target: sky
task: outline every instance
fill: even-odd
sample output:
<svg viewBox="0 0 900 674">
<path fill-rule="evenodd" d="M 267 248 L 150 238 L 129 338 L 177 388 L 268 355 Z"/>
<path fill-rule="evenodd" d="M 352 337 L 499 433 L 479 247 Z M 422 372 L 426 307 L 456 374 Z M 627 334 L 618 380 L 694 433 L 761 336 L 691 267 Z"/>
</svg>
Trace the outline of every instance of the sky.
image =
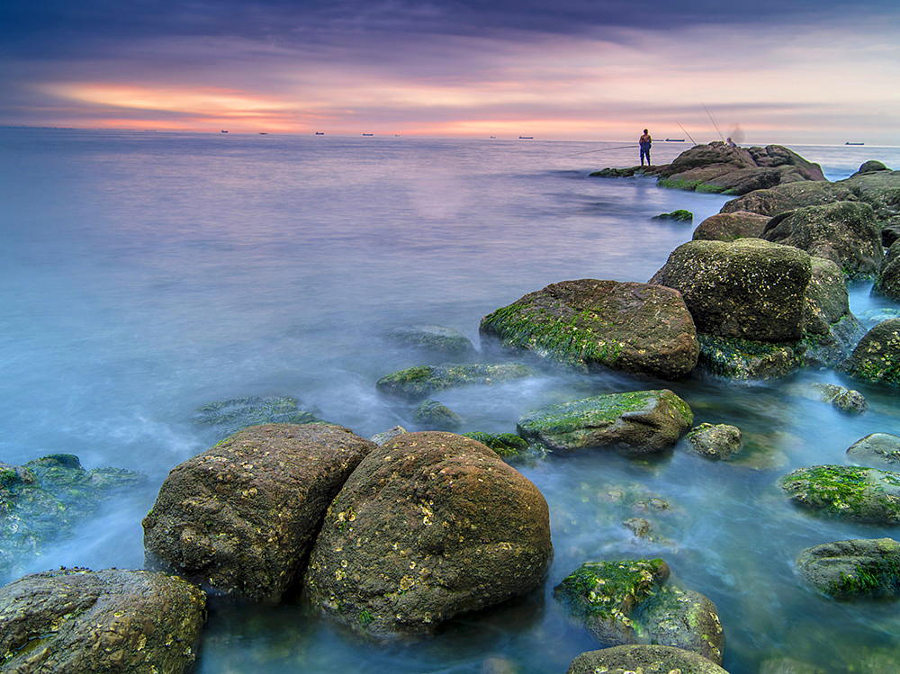
<svg viewBox="0 0 900 674">
<path fill-rule="evenodd" d="M 646 126 L 656 138 L 689 136 L 702 143 L 728 134 L 743 142 L 900 144 L 900 3 L 895 0 L 756 0 L 746 3 L 717 0 L 518 0 L 418 2 L 407 0 L 129 0 L 0 0 L 0 125 L 183 131 L 416 135 L 589 140 L 632 140 Z"/>
</svg>

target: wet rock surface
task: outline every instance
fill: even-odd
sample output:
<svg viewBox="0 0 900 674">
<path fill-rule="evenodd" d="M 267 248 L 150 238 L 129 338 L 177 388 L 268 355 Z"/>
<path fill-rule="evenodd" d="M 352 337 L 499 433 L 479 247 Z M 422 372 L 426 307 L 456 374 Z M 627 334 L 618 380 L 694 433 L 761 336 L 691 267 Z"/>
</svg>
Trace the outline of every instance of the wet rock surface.
<svg viewBox="0 0 900 674">
<path fill-rule="evenodd" d="M 695 653 L 678 648 L 658 645 L 623 645 L 584 653 L 573 660 L 566 674 L 637 674 L 674 674 L 728 674 L 726 670 L 706 658 Z"/>
<path fill-rule="evenodd" d="M 250 426 L 274 423 L 282 423 L 301 424 L 321 422 L 313 413 L 299 408 L 297 399 L 290 396 L 247 396 L 208 403 L 197 409 L 194 420 L 198 425 L 213 427 L 221 437 L 226 437 L 239 430 Z"/>
<path fill-rule="evenodd" d="M 822 465 L 794 470 L 781 478 L 780 485 L 797 505 L 825 515 L 847 520 L 893 525 L 900 524 L 900 473 L 863 467 L 831 465 Z"/>
<path fill-rule="evenodd" d="M 412 325 L 391 329 L 386 335 L 387 339 L 393 344 L 443 358 L 466 358 L 474 356 L 476 352 L 474 344 L 464 335 L 456 329 L 435 325 Z"/>
<path fill-rule="evenodd" d="M 843 412 L 850 414 L 860 414 L 868 409 L 868 403 L 864 396 L 858 391 L 834 384 L 818 384 L 813 387 L 818 394 L 820 400 L 830 403 L 836 408 Z"/>
<path fill-rule="evenodd" d="M 857 441 L 847 449 L 847 455 L 850 460 L 863 465 L 872 465 L 892 468 L 900 465 L 900 436 L 886 433 L 874 433 L 866 436 Z"/>
<path fill-rule="evenodd" d="M 463 433 L 463 435 L 482 443 L 494 451 L 503 458 L 514 458 L 529 450 L 529 445 L 527 441 L 518 435 L 511 433 L 502 433 L 496 434 L 481 432 Z"/>
<path fill-rule="evenodd" d="M 858 539 L 833 542 L 807 548 L 798 556 L 797 564 L 802 576 L 819 591 L 838 599 L 875 598 L 895 598 L 900 596 L 900 543 L 890 538 Z"/>
<path fill-rule="evenodd" d="M 884 260 L 880 269 L 874 285 L 873 291 L 892 299 L 900 301 L 900 242 L 895 241 L 891 246 Z"/>
<path fill-rule="evenodd" d="M 741 450 L 742 444 L 742 434 L 740 429 L 734 425 L 702 423 L 687 434 L 690 445 L 694 452 L 706 458 L 717 460 L 727 459 Z"/>
<path fill-rule="evenodd" d="M 855 378 L 872 383 L 900 386 L 900 318 L 885 320 L 872 328 L 866 333 L 843 365 L 843 369 Z"/>
<path fill-rule="evenodd" d="M 535 371 L 526 365 L 511 363 L 503 364 L 471 364 L 428 366 L 419 366 L 405 369 L 382 377 L 376 384 L 379 392 L 413 401 L 419 400 L 439 391 L 466 385 L 491 385 L 534 376 Z"/>
<path fill-rule="evenodd" d="M 731 213 L 720 213 L 707 218 L 697 226 L 692 236 L 693 240 L 708 240 L 731 241 L 741 238 L 760 238 L 770 218 L 771 217 L 747 211 L 739 211 Z"/>
<path fill-rule="evenodd" d="M 463 423 L 463 419 L 455 412 L 444 404 L 434 400 L 425 400 L 416 409 L 414 413 L 414 420 L 418 427 L 424 430 L 437 430 L 452 431 L 458 429 Z"/>
</svg>

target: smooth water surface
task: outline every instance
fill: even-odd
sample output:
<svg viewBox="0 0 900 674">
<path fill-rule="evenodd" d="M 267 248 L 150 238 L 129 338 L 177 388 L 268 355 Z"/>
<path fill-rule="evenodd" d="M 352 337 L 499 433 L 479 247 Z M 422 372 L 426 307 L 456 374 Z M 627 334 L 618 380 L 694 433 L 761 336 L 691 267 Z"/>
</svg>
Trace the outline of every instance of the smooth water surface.
<svg viewBox="0 0 900 674">
<path fill-rule="evenodd" d="M 106 512 L 38 560 L 22 560 L 21 573 L 64 565 L 141 567 L 143 558 L 140 523 L 168 470 L 216 440 L 191 418 L 202 403 L 253 394 L 291 394 L 320 416 L 367 436 L 399 423 L 413 428 L 409 410 L 377 395 L 373 383 L 387 372 L 417 364 L 416 355 L 389 347 L 382 337 L 389 328 L 429 322 L 457 328 L 476 341 L 481 316 L 551 282 L 581 278 L 645 281 L 664 263 L 670 251 L 691 237 L 692 225 L 652 220 L 651 216 L 683 207 L 695 213 L 694 225 L 720 209 L 726 197 L 656 189 L 653 179 L 588 179 L 590 169 L 634 164 L 637 150 L 613 143 L 130 133 L 0 129 L 0 429 L 0 460 L 18 464 L 56 451 L 78 454 L 87 468 L 110 464 L 149 474 L 150 486 L 110 503 Z M 543 591 L 498 609 L 454 622 L 432 639 L 383 645 L 360 643 L 298 607 L 252 608 L 214 603 L 202 648 L 200 672 L 563 672 L 575 654 L 601 646 L 563 613 L 552 596 L 552 587 L 585 560 L 662 555 L 680 580 L 716 602 L 727 635 L 725 665 L 732 673 L 755 672 L 766 658 L 790 656 L 841 672 L 874 649 L 900 649 L 900 615 L 892 603 L 839 603 L 820 598 L 798 579 L 792 561 L 803 547 L 840 538 L 893 535 L 893 529 L 816 519 L 791 507 L 774 482 L 794 466 L 845 462 L 844 449 L 868 432 L 900 432 L 898 392 L 853 384 L 867 395 L 871 410 L 857 418 L 808 397 L 809 382 L 842 380 L 833 371 L 806 372 L 784 381 L 747 385 L 697 379 L 669 385 L 693 406 L 697 420 L 741 425 L 748 448 L 738 462 L 715 464 L 685 452 L 683 445 L 654 461 L 632 461 L 601 451 L 537 461 L 521 467 L 550 502 L 555 559 Z M 465 430 L 512 431 L 520 414 L 547 402 L 648 385 L 619 375 L 578 376 L 550 370 L 536 378 L 499 387 L 457 389 L 436 397 L 465 418 Z M 846 177 L 869 157 L 900 166 L 897 148 L 796 147 L 834 179 Z M 851 288 L 853 310 L 865 321 L 899 306 L 870 296 L 868 284 Z M 636 515 L 654 520 L 660 540 L 638 541 L 620 522 Z M 654 161 L 670 162 L 686 145 L 656 143 Z M 667 511 L 642 513 L 640 503 L 655 495 L 672 503 Z"/>
</svg>

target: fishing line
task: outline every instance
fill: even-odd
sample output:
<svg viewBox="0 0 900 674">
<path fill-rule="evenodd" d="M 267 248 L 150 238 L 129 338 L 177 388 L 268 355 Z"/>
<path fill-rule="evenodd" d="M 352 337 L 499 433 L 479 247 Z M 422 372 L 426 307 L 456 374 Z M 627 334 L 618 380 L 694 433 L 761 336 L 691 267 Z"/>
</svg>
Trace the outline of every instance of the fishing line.
<svg viewBox="0 0 900 674">
<path fill-rule="evenodd" d="M 563 157 L 581 155 L 591 153 L 609 151 L 625 149 L 632 148 L 636 146 L 633 144 L 629 144 L 629 145 L 613 147 L 611 148 L 602 148 L 598 149 L 562 155 Z"/>
<path fill-rule="evenodd" d="M 681 129 L 688 137 L 694 145 L 697 145 L 697 143 L 693 138 L 680 123 L 676 122 Z"/>
<path fill-rule="evenodd" d="M 724 143 L 724 137 L 723 137 L 719 128 L 716 122 L 711 113 L 705 104 L 703 104 L 704 109 L 706 112 L 716 131 L 720 137 L 720 138 Z"/>
</svg>

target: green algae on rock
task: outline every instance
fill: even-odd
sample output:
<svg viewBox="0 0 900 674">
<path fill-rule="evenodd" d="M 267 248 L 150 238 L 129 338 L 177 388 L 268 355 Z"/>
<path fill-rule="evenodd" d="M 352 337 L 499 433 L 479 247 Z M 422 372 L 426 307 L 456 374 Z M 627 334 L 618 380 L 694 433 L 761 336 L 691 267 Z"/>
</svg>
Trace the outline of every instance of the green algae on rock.
<svg viewBox="0 0 900 674">
<path fill-rule="evenodd" d="M 692 240 L 710 240 L 731 241 L 741 238 L 760 238 L 770 217 L 746 211 L 739 211 L 732 213 L 721 213 L 710 216 L 700 223 L 694 231 Z"/>
<path fill-rule="evenodd" d="M 371 452 L 358 466 L 327 510 L 325 520 L 313 550 L 304 583 L 312 604 L 358 633 L 377 637 L 428 632 L 460 613 L 482 609 L 529 592 L 541 584 L 552 556 L 548 507 L 542 495 L 533 484 L 480 442 L 448 432 L 405 433 Z"/>
<path fill-rule="evenodd" d="M 843 369 L 855 378 L 873 383 L 900 386 L 900 318 L 882 321 L 866 333 L 843 365 Z"/>
<path fill-rule="evenodd" d="M 723 668 L 699 654 L 682 649 L 668 646 L 639 644 L 641 645 L 623 645 L 582 653 L 571 662 L 566 674 L 637 674 L 674 674 L 729 674 Z"/>
<path fill-rule="evenodd" d="M 195 417 L 195 422 L 201 425 L 216 427 L 224 438 L 241 429 L 251 426 L 274 423 L 303 424 L 321 422 L 313 413 L 299 409 L 297 399 L 289 396 L 247 396 L 208 403 L 198 408 Z"/>
<path fill-rule="evenodd" d="M 693 213 L 690 211 L 682 209 L 678 209 L 667 213 L 662 213 L 653 217 L 653 219 L 666 220 L 672 220 L 682 222 L 691 222 L 693 219 Z"/>
<path fill-rule="evenodd" d="M 469 432 L 462 435 L 475 440 L 485 445 L 494 451 L 502 458 L 511 458 L 520 455 L 529 449 L 529 445 L 527 441 L 518 435 L 511 433 L 504 433 L 494 434 L 482 432 Z"/>
<path fill-rule="evenodd" d="M 530 350 L 551 360 L 583 369 L 602 367 L 629 372 L 648 374 L 667 379 L 677 379 L 686 376 L 696 366 L 698 349 L 694 323 L 679 293 L 670 289 L 646 284 L 590 279 L 582 279 L 553 284 L 524 296 L 512 304 L 497 310 L 481 319 L 481 335 L 499 339 L 502 345 L 509 348 Z"/>
<path fill-rule="evenodd" d="M 693 421 L 693 414 L 688 404 L 668 389 L 606 394 L 553 405 L 526 414 L 517 422 L 517 432 L 525 439 L 542 444 L 552 450 L 564 451 L 595 447 L 612 447 L 632 457 L 661 451 L 673 445 L 690 427 Z"/>
<path fill-rule="evenodd" d="M 887 254 L 880 269 L 872 291 L 895 300 L 900 300 L 900 241 L 894 241 Z"/>
<path fill-rule="evenodd" d="M 474 355 L 476 351 L 471 341 L 459 331 L 448 327 L 433 325 L 413 325 L 395 328 L 389 331 L 386 336 L 391 341 L 397 345 L 449 358 L 464 358 Z"/>
<path fill-rule="evenodd" d="M 900 473 L 862 467 L 831 465 L 822 465 L 794 470 L 780 479 L 780 485 L 796 505 L 827 515 L 847 520 L 885 524 L 900 524 Z"/>
<path fill-rule="evenodd" d="M 398 371 L 387 375 L 378 380 L 376 387 L 380 392 L 411 400 L 422 399 L 438 391 L 466 385 L 490 385 L 535 376 L 535 371 L 526 365 L 515 363 L 504 363 L 500 364 L 462 364 L 458 365 L 418 366 Z"/>
<path fill-rule="evenodd" d="M 839 385 L 822 383 L 813 385 L 813 389 L 818 393 L 820 401 L 831 403 L 836 408 L 843 412 L 850 414 L 860 414 L 864 412 L 868 409 L 868 403 L 864 396 L 858 391 L 847 388 Z"/>
<path fill-rule="evenodd" d="M 777 378 L 786 376 L 801 366 L 803 361 L 796 343 L 772 343 L 734 338 L 720 337 L 703 334 L 699 335 L 700 349 L 699 363 L 705 371 L 715 375 L 740 380 Z"/>
<path fill-rule="evenodd" d="M 95 572 L 88 569 L 70 568 L 29 575 L 0 588 L 0 670 L 21 672 L 162 672 L 174 674 L 190 671 L 197 655 L 197 645 L 205 618 L 205 593 L 178 577 L 144 571 L 109 569 Z"/>
<path fill-rule="evenodd" d="M 822 592 L 838 599 L 847 599 L 885 597 L 895 598 L 900 596 L 900 543 L 890 538 L 858 539 L 838 541 L 815 546 L 803 550 L 797 561 L 798 568 L 807 581 Z"/>
<path fill-rule="evenodd" d="M 414 413 L 414 421 L 424 430 L 435 430 L 452 431 L 457 429 L 462 425 L 463 421 L 459 414 L 455 412 L 442 403 L 434 400 L 424 400 L 416 409 Z"/>
</svg>

